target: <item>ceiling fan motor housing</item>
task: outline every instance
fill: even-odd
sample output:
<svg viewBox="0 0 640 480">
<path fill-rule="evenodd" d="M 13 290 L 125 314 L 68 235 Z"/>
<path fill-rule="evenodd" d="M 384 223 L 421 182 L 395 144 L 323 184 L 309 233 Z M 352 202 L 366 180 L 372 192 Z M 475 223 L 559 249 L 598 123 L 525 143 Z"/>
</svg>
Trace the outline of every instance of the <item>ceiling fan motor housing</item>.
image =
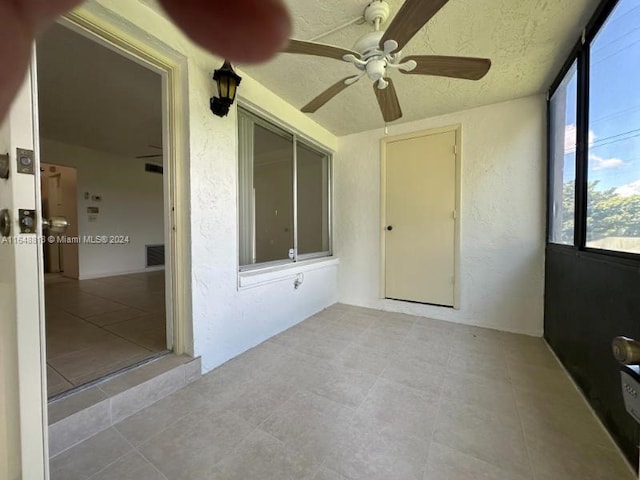
<svg viewBox="0 0 640 480">
<path fill-rule="evenodd" d="M 370 58 L 376 56 L 384 56 L 385 54 L 379 48 L 380 41 L 385 33 L 384 31 L 374 31 L 366 34 L 359 38 L 354 45 L 353 50 L 361 54 L 362 59 L 366 61 Z"/>
<path fill-rule="evenodd" d="M 390 6 L 386 1 L 382 0 L 374 0 L 367 6 L 364 13 L 364 17 L 367 22 L 368 23 L 374 26 L 382 24 L 386 22 L 390 15 Z"/>
</svg>

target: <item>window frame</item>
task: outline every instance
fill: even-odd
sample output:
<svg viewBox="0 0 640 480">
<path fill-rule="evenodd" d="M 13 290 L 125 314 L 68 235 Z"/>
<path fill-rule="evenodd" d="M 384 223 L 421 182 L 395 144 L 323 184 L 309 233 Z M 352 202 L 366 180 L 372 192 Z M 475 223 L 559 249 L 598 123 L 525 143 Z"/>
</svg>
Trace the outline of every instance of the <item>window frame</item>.
<svg viewBox="0 0 640 480">
<path fill-rule="evenodd" d="M 334 152 L 310 137 L 257 107 L 240 102 L 238 106 L 238 117 L 236 122 L 238 143 L 237 155 L 238 161 L 237 203 L 238 207 L 238 231 L 237 256 L 238 272 L 254 272 L 262 270 L 271 270 L 279 267 L 296 266 L 302 262 L 323 259 L 331 259 L 333 255 L 333 180 L 333 158 Z M 248 117 L 255 123 L 277 134 L 284 133 L 292 138 L 293 160 L 293 182 L 292 186 L 293 208 L 293 227 L 294 255 L 293 259 L 285 259 L 241 265 L 240 260 L 241 243 L 243 238 L 241 234 L 243 209 L 241 207 L 242 189 L 241 166 L 243 162 L 240 153 L 240 121 L 241 115 Z M 297 187 L 298 183 L 297 172 L 297 160 L 298 142 L 314 152 L 327 157 L 327 207 L 328 251 L 298 254 L 298 208 Z M 255 212 L 252 208 L 253 239 L 255 249 Z"/>
<path fill-rule="evenodd" d="M 546 240 L 547 247 L 599 258 L 636 264 L 640 262 L 640 254 L 620 251 L 586 247 L 587 232 L 588 178 L 588 166 L 589 148 L 588 144 L 589 118 L 590 57 L 591 45 L 594 40 L 618 4 L 620 0 L 603 0 L 599 5 L 550 87 L 547 94 L 547 207 Z M 576 124 L 577 134 L 576 157 L 574 244 L 570 245 L 551 242 L 551 237 L 553 216 L 552 211 L 554 201 L 552 180 L 553 158 L 551 147 L 551 100 L 575 61 L 577 65 L 577 113 Z"/>
</svg>

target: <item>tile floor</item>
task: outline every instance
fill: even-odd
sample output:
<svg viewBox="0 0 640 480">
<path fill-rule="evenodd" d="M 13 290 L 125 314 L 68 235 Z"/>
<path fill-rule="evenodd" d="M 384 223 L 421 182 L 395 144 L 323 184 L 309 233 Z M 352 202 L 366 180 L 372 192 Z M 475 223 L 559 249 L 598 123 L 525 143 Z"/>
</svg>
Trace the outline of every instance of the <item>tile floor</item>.
<svg viewBox="0 0 640 480">
<path fill-rule="evenodd" d="M 209 480 L 213 479 L 260 480 L 587 480 L 634 479 L 630 469 L 591 413 L 542 340 L 409 316 L 336 305 L 232 360 L 196 382 L 50 460 L 53 480 Z"/>
<path fill-rule="evenodd" d="M 145 359 L 166 349 L 166 336 L 164 271 L 80 281 L 48 274 L 45 283 L 48 395 L 52 397 L 71 388 L 91 381 Z"/>
</svg>

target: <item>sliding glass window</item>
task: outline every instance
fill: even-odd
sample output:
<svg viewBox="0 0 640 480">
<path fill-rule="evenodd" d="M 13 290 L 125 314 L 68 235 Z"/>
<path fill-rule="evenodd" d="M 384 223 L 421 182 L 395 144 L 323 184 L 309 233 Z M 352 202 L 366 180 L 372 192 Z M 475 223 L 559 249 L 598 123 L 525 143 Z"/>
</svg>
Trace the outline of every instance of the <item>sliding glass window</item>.
<svg viewBox="0 0 640 480">
<path fill-rule="evenodd" d="M 603 2 L 601 12 L 587 29 L 584 40 L 577 45 L 560 78 L 556 81 L 549 100 L 549 243 L 568 245 L 593 252 L 625 256 L 640 253 L 640 90 L 640 6 L 636 0 L 612 0 Z"/>
<path fill-rule="evenodd" d="M 273 264 L 289 263 L 306 259 L 331 255 L 330 176 L 330 155 L 305 140 L 270 123 L 245 110 L 239 110 L 239 256 L 240 270 Z"/>
<path fill-rule="evenodd" d="M 576 155 L 577 135 L 577 65 L 575 62 L 571 67 L 550 99 L 549 106 L 550 136 L 550 177 L 551 199 L 550 226 L 550 242 L 570 245 L 574 245 L 575 211 Z"/>
<path fill-rule="evenodd" d="M 589 90 L 588 171 L 586 236 L 586 247 L 640 254 L 640 5 L 637 0 L 624 0 L 619 3 L 591 44 L 590 53 Z"/>
</svg>

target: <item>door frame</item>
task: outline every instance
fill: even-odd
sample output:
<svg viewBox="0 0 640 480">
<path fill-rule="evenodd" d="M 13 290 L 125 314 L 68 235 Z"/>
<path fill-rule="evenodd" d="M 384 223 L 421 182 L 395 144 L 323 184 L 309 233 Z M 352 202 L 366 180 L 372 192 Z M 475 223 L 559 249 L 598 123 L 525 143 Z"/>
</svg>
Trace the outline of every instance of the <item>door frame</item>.
<svg viewBox="0 0 640 480">
<path fill-rule="evenodd" d="M 451 132 L 455 132 L 455 210 L 454 233 L 454 288 L 453 309 L 460 309 L 460 229 L 461 207 L 462 137 L 462 127 L 460 123 L 447 126 L 418 131 L 390 137 L 383 137 L 380 142 L 381 165 L 380 202 L 380 266 L 379 298 L 386 300 L 386 227 L 387 223 L 386 212 L 387 188 L 387 145 L 395 142 Z M 433 308 L 450 308 L 435 306 Z"/>
<path fill-rule="evenodd" d="M 165 260 L 165 287 L 167 294 L 167 316 L 172 319 L 167 324 L 167 339 L 175 354 L 194 355 L 191 299 L 190 212 L 188 145 L 189 136 L 188 123 L 188 105 L 187 60 L 185 56 L 159 41 L 151 41 L 149 37 L 132 24 L 126 29 L 81 7 L 59 19 L 60 24 L 92 40 L 161 75 L 162 79 L 164 176 L 164 211 L 172 213 L 165 223 Z"/>
</svg>

